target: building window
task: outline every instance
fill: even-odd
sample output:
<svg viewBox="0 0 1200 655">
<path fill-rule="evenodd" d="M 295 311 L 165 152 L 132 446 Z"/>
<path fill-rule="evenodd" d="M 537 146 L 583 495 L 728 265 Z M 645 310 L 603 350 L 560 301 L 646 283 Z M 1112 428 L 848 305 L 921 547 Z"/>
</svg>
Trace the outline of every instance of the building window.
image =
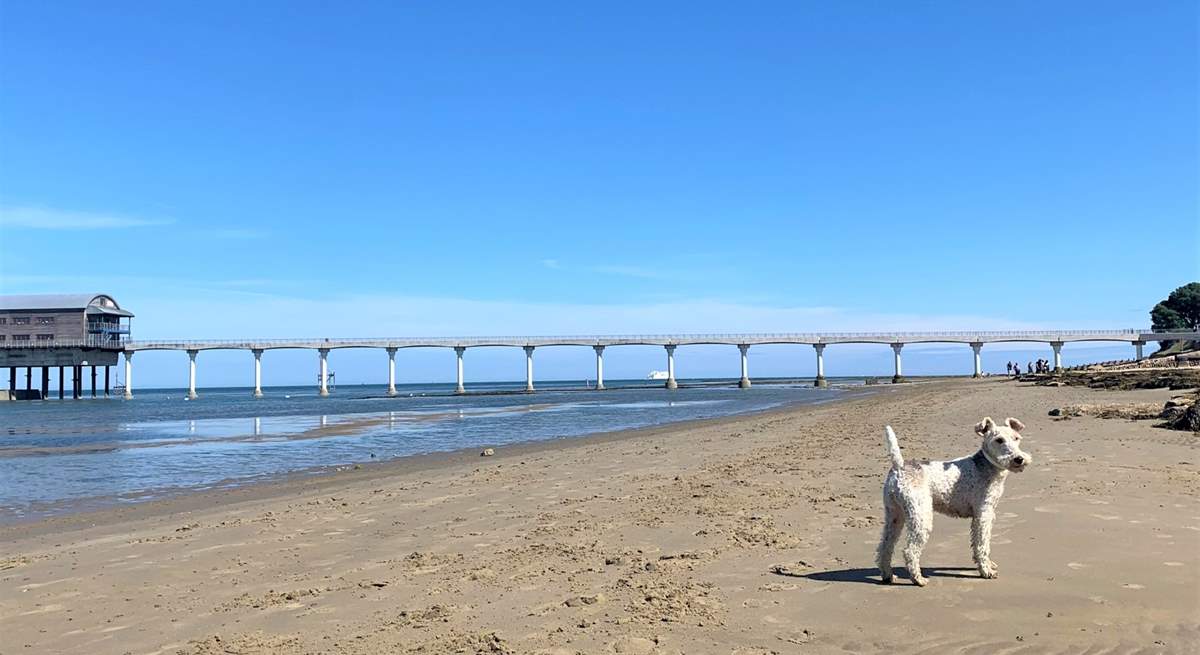
<svg viewBox="0 0 1200 655">
<path fill-rule="evenodd" d="M 55 335 L 51 334 L 37 334 L 37 341 L 53 341 Z"/>
<path fill-rule="evenodd" d="M 3 325 L 7 324 L 7 317 L 0 317 L 0 325 Z"/>
<path fill-rule="evenodd" d="M 55 323 L 55 317 L 51 316 L 49 317 L 37 317 L 37 325 L 50 325 Z"/>
<path fill-rule="evenodd" d="M 30 341 L 30 335 L 26 334 L 22 335 L 12 335 L 12 339 L 14 342 L 19 341 Z"/>
<path fill-rule="evenodd" d="M 30 325 L 30 317 L 13 317 L 12 321 L 13 325 Z"/>
<path fill-rule="evenodd" d="M 7 339 L 7 335 L 0 335 L 0 343 L 5 342 Z"/>
</svg>

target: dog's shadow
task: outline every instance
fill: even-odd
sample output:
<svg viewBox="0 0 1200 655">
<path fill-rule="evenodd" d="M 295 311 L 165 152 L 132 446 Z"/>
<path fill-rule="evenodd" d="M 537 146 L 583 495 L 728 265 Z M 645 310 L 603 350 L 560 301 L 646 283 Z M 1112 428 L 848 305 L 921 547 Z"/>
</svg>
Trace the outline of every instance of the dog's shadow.
<svg viewBox="0 0 1200 655">
<path fill-rule="evenodd" d="M 878 568 L 858 568 L 804 573 L 793 571 L 784 567 L 773 567 L 771 572 L 779 576 L 801 578 L 824 582 L 841 582 L 879 584 L 883 584 Z M 965 578 L 978 578 L 977 569 L 969 567 L 921 567 L 926 577 Z M 906 567 L 898 567 L 894 569 L 896 579 L 893 584 L 906 583 L 910 580 Z"/>
</svg>

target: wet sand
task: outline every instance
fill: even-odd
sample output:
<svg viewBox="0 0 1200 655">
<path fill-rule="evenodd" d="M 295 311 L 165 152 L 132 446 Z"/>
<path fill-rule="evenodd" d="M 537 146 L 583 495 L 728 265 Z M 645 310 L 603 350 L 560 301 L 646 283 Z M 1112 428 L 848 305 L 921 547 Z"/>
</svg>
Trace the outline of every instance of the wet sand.
<svg viewBox="0 0 1200 655">
<path fill-rule="evenodd" d="M 915 384 L 844 402 L 616 434 L 502 448 L 490 459 L 469 452 L 433 455 L 237 490 L 201 493 L 141 505 L 0 528 L 0 653 L 580 653 L 1109 652 L 1190 653 L 1200 641 L 1200 444 L 1195 435 L 1156 429 L 1147 421 L 1048 418 L 1047 409 L 1072 402 L 1165 402 L 1168 391 L 1105 392 L 1071 387 L 1052 389 L 991 380 Z M 984 415 L 1020 417 L 1027 425 L 1025 446 L 1036 458 L 1030 471 L 1010 477 L 992 541 L 1000 579 L 980 580 L 971 564 L 967 521 L 939 516 L 924 558 L 930 586 L 880 585 L 871 560 L 879 529 L 879 487 L 887 466 L 881 425 L 894 425 L 908 459 L 967 455 L 979 445 L 970 427 Z"/>
</svg>

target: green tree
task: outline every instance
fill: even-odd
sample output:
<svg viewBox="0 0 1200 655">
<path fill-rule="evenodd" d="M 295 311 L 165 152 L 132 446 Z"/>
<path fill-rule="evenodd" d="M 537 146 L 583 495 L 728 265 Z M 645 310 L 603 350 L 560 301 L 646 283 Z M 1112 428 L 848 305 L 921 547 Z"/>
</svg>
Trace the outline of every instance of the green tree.
<svg viewBox="0 0 1200 655">
<path fill-rule="evenodd" d="M 1156 331 L 1189 330 L 1200 330 L 1200 282 L 1193 282 L 1179 287 L 1170 293 L 1168 297 L 1154 306 L 1150 313 L 1152 321 L 1152 329 Z M 1169 348 L 1173 342 L 1169 341 L 1164 341 L 1159 343 L 1162 349 Z"/>
<path fill-rule="evenodd" d="M 1193 282 L 1179 287 L 1170 293 L 1167 299 L 1158 303 L 1151 311 L 1152 327 L 1156 330 L 1200 330 L 1200 282 Z"/>
</svg>

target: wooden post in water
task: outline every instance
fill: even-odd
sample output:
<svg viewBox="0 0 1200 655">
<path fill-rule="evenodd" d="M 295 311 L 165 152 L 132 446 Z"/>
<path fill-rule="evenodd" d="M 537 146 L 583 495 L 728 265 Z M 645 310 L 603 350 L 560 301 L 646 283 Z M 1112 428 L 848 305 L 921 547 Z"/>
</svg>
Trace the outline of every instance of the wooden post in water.
<svg viewBox="0 0 1200 655">
<path fill-rule="evenodd" d="M 64 400 L 64 367 L 59 365 L 58 370 L 58 394 L 59 400 Z"/>
</svg>

